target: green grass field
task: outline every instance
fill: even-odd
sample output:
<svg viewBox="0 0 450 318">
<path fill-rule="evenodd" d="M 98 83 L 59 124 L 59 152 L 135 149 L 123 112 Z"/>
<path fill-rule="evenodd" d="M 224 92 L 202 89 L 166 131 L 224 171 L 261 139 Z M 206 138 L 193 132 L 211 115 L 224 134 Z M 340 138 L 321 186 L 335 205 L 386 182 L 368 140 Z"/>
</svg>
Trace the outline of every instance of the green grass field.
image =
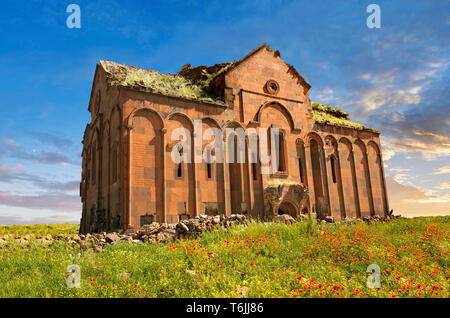
<svg viewBox="0 0 450 318">
<path fill-rule="evenodd" d="M 150 244 L 130 245 L 124 242 L 107 246 L 102 252 L 82 251 L 60 240 L 48 245 L 32 241 L 27 244 L 11 243 L 0 246 L 0 297 L 250 297 L 449 297 L 449 230 L 450 216 L 394 220 L 390 222 L 369 224 L 360 221 L 355 224 L 343 224 L 321 225 L 307 221 L 291 225 L 255 223 L 236 226 L 230 230 L 218 230 L 209 232 L 194 240 L 183 240 L 168 244 Z M 77 225 L 54 225 L 18 226 L 0 227 L 0 236 L 12 233 L 17 235 L 36 234 L 77 233 Z M 367 287 L 367 266 L 375 263 L 381 268 L 381 290 Z M 81 270 L 81 288 L 68 288 L 66 282 L 68 275 L 65 270 L 71 264 L 78 264 Z"/>
</svg>

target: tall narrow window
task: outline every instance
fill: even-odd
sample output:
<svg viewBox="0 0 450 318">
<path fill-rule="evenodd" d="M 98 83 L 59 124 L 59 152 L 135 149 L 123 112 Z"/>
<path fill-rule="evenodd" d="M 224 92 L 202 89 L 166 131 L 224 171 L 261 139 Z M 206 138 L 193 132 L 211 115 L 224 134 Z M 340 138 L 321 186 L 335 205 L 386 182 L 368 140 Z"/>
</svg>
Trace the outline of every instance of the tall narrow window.
<svg viewBox="0 0 450 318">
<path fill-rule="evenodd" d="M 304 183 L 303 171 L 302 160 L 301 158 L 298 158 L 299 172 L 300 179 L 301 183 Z"/>
<path fill-rule="evenodd" d="M 333 183 L 336 183 L 336 177 L 335 164 L 335 160 L 334 156 L 331 156 L 330 159 L 331 168 L 332 172 L 332 177 Z"/>
<path fill-rule="evenodd" d="M 181 159 L 182 155 L 182 149 L 179 145 L 178 150 L 180 157 L 180 161 L 177 166 L 177 177 L 180 178 L 182 177 L 182 163 Z"/>
<path fill-rule="evenodd" d="M 257 168 L 256 163 L 252 163 L 252 170 L 253 180 L 257 180 Z"/>
<path fill-rule="evenodd" d="M 277 172 L 286 172 L 286 160 L 285 149 L 284 132 L 278 129 L 278 135 L 272 131 L 272 127 L 268 131 L 268 151 L 271 158 L 272 162 L 274 161 L 277 167 Z M 274 152 L 272 155 L 272 133 L 274 133 L 274 148 Z"/>
<path fill-rule="evenodd" d="M 207 151 L 207 164 L 206 162 L 207 168 L 207 178 L 210 179 L 212 178 L 212 174 L 211 157 L 211 151 L 209 148 Z"/>
<path fill-rule="evenodd" d="M 286 160 L 285 151 L 284 138 L 284 134 L 283 132 L 279 132 L 278 141 L 278 148 L 279 146 L 278 153 L 278 171 L 283 172 L 287 171 L 286 170 Z"/>
<path fill-rule="evenodd" d="M 212 178 L 211 163 L 207 163 L 207 175 L 208 179 L 211 179 Z"/>
<path fill-rule="evenodd" d="M 178 163 L 177 172 L 177 177 L 180 178 L 182 177 L 182 163 L 180 163 L 182 162 Z"/>
</svg>

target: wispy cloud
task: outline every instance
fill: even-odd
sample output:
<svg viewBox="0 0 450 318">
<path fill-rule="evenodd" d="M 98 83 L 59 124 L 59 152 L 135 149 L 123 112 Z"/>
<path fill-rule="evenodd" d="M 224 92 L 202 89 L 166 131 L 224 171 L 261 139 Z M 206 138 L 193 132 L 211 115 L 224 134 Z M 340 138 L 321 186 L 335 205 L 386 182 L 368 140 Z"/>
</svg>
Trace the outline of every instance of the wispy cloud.
<svg viewBox="0 0 450 318">
<path fill-rule="evenodd" d="M 9 167 L 4 165 L 0 165 L 0 182 L 4 182 L 9 183 L 16 181 L 23 181 L 31 183 L 41 190 L 71 191 L 77 190 L 79 186 L 79 180 L 73 180 L 64 182 L 46 179 L 41 177 L 37 175 L 30 174 L 23 171 L 21 166 Z"/>
<path fill-rule="evenodd" d="M 7 138 L 5 138 L 1 140 L 1 146 L 6 148 L 9 149 L 15 149 L 20 147 L 20 146 L 15 140 Z"/>
<path fill-rule="evenodd" d="M 53 151 L 30 149 L 25 148 L 15 141 L 11 139 L 3 139 L 0 144 L 0 149 L 3 148 L 3 155 L 12 158 L 27 160 L 48 165 L 60 165 L 64 166 L 69 165 L 79 165 L 80 161 L 79 157 L 73 151 L 67 154 L 57 151 Z M 59 149 L 66 147 L 69 147 L 70 143 L 63 138 L 59 138 L 51 134 L 41 133 L 34 136 L 40 139 L 48 138 L 45 142 L 50 143 Z"/>
<path fill-rule="evenodd" d="M 395 152 L 390 144 L 386 141 L 384 137 L 381 138 L 382 153 L 383 159 L 385 162 L 388 161 L 394 157 L 396 153 Z"/>
<path fill-rule="evenodd" d="M 435 188 L 443 190 L 450 189 L 450 182 L 446 182 L 442 183 Z"/>
<path fill-rule="evenodd" d="M 73 141 L 70 139 L 62 135 L 61 133 L 48 131 L 32 131 L 27 133 L 33 138 L 46 145 L 50 145 L 56 147 L 60 149 L 71 149 L 73 146 Z"/>
<path fill-rule="evenodd" d="M 377 116 L 371 116 L 370 119 L 375 123 L 377 127 L 381 127 L 384 135 L 383 141 L 393 150 L 398 152 L 418 154 L 427 160 L 450 155 L 450 114 L 449 110 L 450 91 L 447 84 L 450 79 L 450 74 L 446 67 L 444 76 L 438 81 L 433 81 L 433 85 L 425 90 L 422 94 L 422 100 L 418 105 L 401 111 L 399 116 L 397 112 L 387 111 Z"/>
<path fill-rule="evenodd" d="M 28 160 L 43 164 L 52 165 L 59 165 L 63 166 L 72 165 L 78 165 L 80 161 L 59 152 L 49 151 L 39 151 L 33 150 L 29 151 L 19 150 L 21 151 L 9 152 L 9 156 L 13 158 Z"/>
<path fill-rule="evenodd" d="M 443 136 L 439 135 L 429 132 L 421 132 L 416 131 L 412 132 L 410 137 L 384 138 L 394 150 L 398 152 L 409 153 L 413 153 L 421 156 L 426 159 L 433 159 L 439 157 L 446 156 L 450 156 L 450 137 Z"/>
<path fill-rule="evenodd" d="M 413 203 L 425 204 L 434 203 L 445 203 L 449 202 L 449 199 L 437 196 L 435 197 L 429 197 L 425 199 L 405 199 L 404 202 Z"/>
<path fill-rule="evenodd" d="M 77 217 L 65 215 L 51 215 L 42 217 L 42 216 L 38 217 L 26 218 L 20 216 L 14 215 L 0 215 L 0 225 L 9 225 L 42 224 L 66 223 L 75 223 L 73 224 L 79 223 L 79 218 Z"/>
<path fill-rule="evenodd" d="M 450 174 L 450 166 L 445 166 L 441 167 L 437 169 L 436 168 L 434 173 L 433 171 L 433 174 L 437 174 L 435 175 L 442 174 Z"/>
<path fill-rule="evenodd" d="M 444 195 L 441 196 L 432 194 L 428 191 L 424 191 L 419 189 L 413 185 L 406 185 L 399 182 L 394 177 L 387 177 L 386 182 L 387 180 L 388 195 L 390 208 L 394 209 L 394 214 L 400 214 L 405 216 L 448 215 L 450 212 L 450 195 Z"/>
<path fill-rule="evenodd" d="M 75 212 L 79 213 L 81 209 L 80 199 L 78 195 L 73 195 L 57 192 L 33 195 L 27 195 L 17 194 L 5 191 L 0 191 L 0 205 L 25 208 L 29 209 L 46 210 L 50 210 L 62 212 Z"/>
</svg>

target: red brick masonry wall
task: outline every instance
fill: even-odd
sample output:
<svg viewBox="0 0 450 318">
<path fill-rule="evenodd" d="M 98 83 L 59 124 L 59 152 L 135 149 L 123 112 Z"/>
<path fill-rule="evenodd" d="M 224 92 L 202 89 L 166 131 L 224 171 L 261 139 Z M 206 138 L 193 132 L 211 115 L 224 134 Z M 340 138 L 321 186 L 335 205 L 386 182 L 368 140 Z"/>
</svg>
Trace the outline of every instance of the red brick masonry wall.
<svg viewBox="0 0 450 318">
<path fill-rule="evenodd" d="M 321 217 L 329 215 L 338 220 L 347 217 L 359 217 L 371 215 L 386 215 L 388 205 L 379 136 L 378 132 L 368 129 L 356 129 L 328 124 L 319 124 L 314 121 L 309 92 L 310 87 L 298 73 L 281 59 L 278 52 L 274 52 L 264 45 L 241 60 L 217 79 L 225 103 L 219 104 L 167 96 L 130 87 L 110 85 L 107 72 L 101 64 L 97 66 L 89 105 L 92 121 L 87 126 L 83 139 L 81 195 L 83 206 L 81 225 L 81 232 L 105 231 L 140 227 L 142 224 L 154 221 L 174 223 L 181 219 L 203 214 L 222 214 L 245 213 L 258 218 L 264 210 L 263 191 L 272 182 L 294 182 L 308 186 L 309 198 L 305 208 L 310 212 L 315 212 Z M 171 160 L 171 151 L 175 143 L 171 140 L 172 132 L 178 128 L 185 128 L 194 133 L 194 120 L 202 120 L 202 129 L 217 128 L 225 133 L 225 128 L 278 128 L 283 134 L 281 160 L 284 166 L 282 171 L 270 174 L 260 174 L 260 163 L 214 163 L 196 162 L 177 164 Z M 283 207 L 290 214 L 304 212 L 292 202 L 284 202 Z M 247 141 L 245 152 L 249 154 Z M 225 137 L 221 142 L 226 145 Z"/>
</svg>

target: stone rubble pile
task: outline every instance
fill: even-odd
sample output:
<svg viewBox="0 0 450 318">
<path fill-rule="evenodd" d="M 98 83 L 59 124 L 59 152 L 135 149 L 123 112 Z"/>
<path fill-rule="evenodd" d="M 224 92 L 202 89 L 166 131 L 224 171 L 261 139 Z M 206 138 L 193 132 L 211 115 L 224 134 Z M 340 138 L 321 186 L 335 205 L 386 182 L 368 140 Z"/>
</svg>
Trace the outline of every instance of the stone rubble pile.
<svg viewBox="0 0 450 318">
<path fill-rule="evenodd" d="M 359 221 L 363 221 L 367 223 L 372 223 L 388 221 L 398 219 L 403 217 L 400 215 L 393 215 L 391 212 L 389 215 L 383 216 L 376 215 L 372 216 L 364 216 L 361 218 L 350 218 L 348 217 L 338 222 L 349 223 L 353 223 Z M 319 223 L 339 223 L 331 216 L 326 216 L 323 218 L 318 220 Z"/>
<path fill-rule="evenodd" d="M 26 235 L 23 237 L 17 237 L 11 234 L 0 237 L 0 245 L 4 245 L 12 240 L 17 243 L 26 244 L 30 243 L 34 241 L 38 243 L 50 244 L 56 241 L 65 241 L 84 250 L 91 248 L 100 252 L 103 246 L 123 241 L 133 244 L 146 243 L 161 243 L 173 241 L 178 238 L 184 238 L 188 236 L 195 236 L 207 230 L 222 228 L 227 228 L 237 223 L 246 223 L 248 220 L 245 215 L 237 214 L 233 214 L 229 217 L 222 215 L 215 216 L 199 215 L 194 218 L 181 221 L 176 224 L 157 223 L 157 222 L 142 226 L 139 230 L 128 230 L 120 232 L 83 234 L 76 234 L 72 235 L 66 234 L 57 234 L 53 236 L 49 235 L 42 237 L 35 235 Z"/>
<path fill-rule="evenodd" d="M 297 220 L 290 215 L 288 214 L 280 214 L 282 215 L 277 215 L 272 218 L 272 221 L 278 223 L 292 224 L 297 222 Z M 307 215 L 301 214 L 298 217 L 298 219 L 307 219 L 308 217 Z"/>
<path fill-rule="evenodd" d="M 181 221 L 175 224 L 158 223 L 156 222 L 142 226 L 139 230 L 128 230 L 119 232 L 83 234 L 61 234 L 41 236 L 28 234 L 21 237 L 11 234 L 0 237 L 0 248 L 12 241 L 21 244 L 30 244 L 33 242 L 44 244 L 50 244 L 56 241 L 65 241 L 74 246 L 78 246 L 81 250 L 93 249 L 97 251 L 101 251 L 103 246 L 120 242 L 127 242 L 131 244 L 169 242 L 188 237 L 194 237 L 205 231 L 209 230 L 222 228 L 225 229 L 237 223 L 246 223 L 250 220 L 244 215 L 240 214 L 233 214 L 229 217 L 222 215 L 212 216 L 204 215 L 200 215 L 193 218 Z M 360 221 L 364 221 L 369 223 L 393 220 L 402 217 L 398 215 L 393 216 L 392 212 L 386 216 L 366 216 L 361 219 L 349 218 L 339 221 L 350 223 Z M 278 222 L 287 224 L 291 224 L 310 217 L 302 214 L 296 219 L 287 214 L 273 216 L 272 222 Z M 317 222 L 329 224 L 337 222 L 330 215 L 322 219 L 317 219 Z"/>
</svg>

